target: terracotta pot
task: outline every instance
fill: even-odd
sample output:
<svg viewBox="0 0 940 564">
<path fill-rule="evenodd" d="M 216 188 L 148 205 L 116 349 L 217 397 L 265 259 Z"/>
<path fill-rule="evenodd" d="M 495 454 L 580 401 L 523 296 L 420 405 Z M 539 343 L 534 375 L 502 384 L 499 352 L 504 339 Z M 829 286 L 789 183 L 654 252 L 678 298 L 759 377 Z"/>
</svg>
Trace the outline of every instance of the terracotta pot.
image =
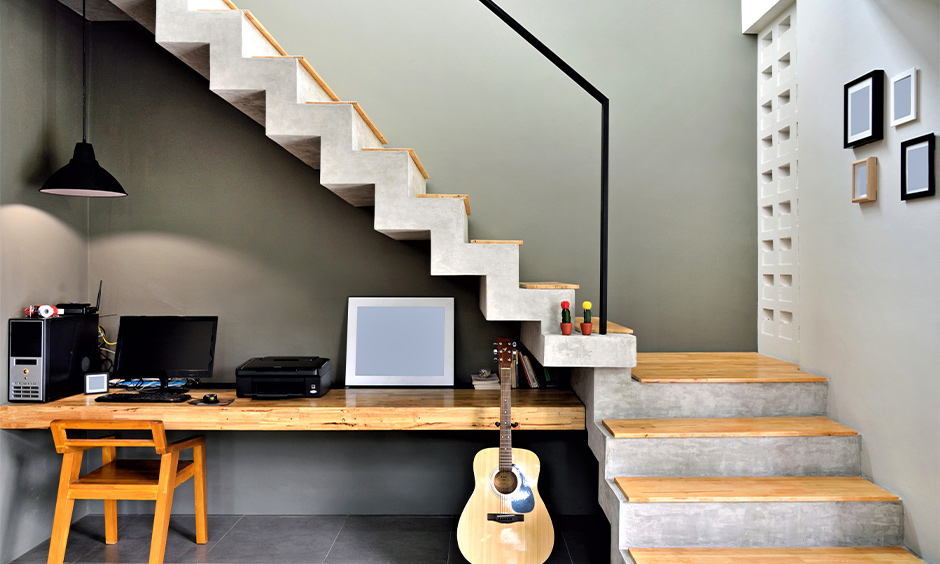
<svg viewBox="0 0 940 564">
<path fill-rule="evenodd" d="M 561 328 L 561 331 L 563 335 L 570 335 L 572 330 L 572 323 L 562 323 L 560 324 Z"/>
<path fill-rule="evenodd" d="M 592 331 L 592 323 L 584 322 L 583 321 L 580 325 L 582 335 L 590 335 Z"/>
</svg>

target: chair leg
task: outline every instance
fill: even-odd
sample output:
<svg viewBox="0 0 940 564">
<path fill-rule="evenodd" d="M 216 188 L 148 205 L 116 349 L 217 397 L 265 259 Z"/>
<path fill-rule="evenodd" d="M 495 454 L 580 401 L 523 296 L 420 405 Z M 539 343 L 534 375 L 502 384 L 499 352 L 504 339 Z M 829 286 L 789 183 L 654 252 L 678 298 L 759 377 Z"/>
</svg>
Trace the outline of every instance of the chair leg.
<svg viewBox="0 0 940 564">
<path fill-rule="evenodd" d="M 208 537 L 207 525 L 206 474 L 205 445 L 198 445 L 193 448 L 193 456 L 195 469 L 194 474 L 195 506 L 196 541 L 199 545 L 207 543 Z"/>
<path fill-rule="evenodd" d="M 169 522 L 179 457 L 178 451 L 161 455 L 158 491 L 155 510 L 149 564 L 163 564 L 166 546 Z"/>
<path fill-rule="evenodd" d="M 70 484 L 79 478 L 82 460 L 82 451 L 71 451 L 64 454 L 61 468 L 57 498 L 47 564 L 61 564 L 64 560 L 65 552 L 75 500 L 67 498 Z"/>
<path fill-rule="evenodd" d="M 117 510 L 117 500 L 104 500 L 105 539 L 107 544 L 115 544 L 118 539 Z M 102 447 L 102 465 L 104 466 L 112 462 L 116 457 L 116 451 L 115 447 Z"/>
</svg>

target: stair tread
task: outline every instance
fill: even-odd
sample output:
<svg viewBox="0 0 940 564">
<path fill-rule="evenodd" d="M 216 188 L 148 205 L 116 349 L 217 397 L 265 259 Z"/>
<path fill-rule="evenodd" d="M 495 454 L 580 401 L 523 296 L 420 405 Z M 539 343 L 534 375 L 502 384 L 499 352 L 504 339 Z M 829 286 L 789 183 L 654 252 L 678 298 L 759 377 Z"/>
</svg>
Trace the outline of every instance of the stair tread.
<svg viewBox="0 0 940 564">
<path fill-rule="evenodd" d="M 469 200 L 469 195 L 465 194 L 417 194 L 416 196 L 419 198 L 441 198 L 439 199 L 458 198 L 463 199 L 466 215 L 470 216 L 471 212 Z"/>
<path fill-rule="evenodd" d="M 633 334 L 633 330 L 624 326 L 608 321 L 607 326 L 607 330 L 608 334 Z M 600 319 L 595 316 L 592 320 L 592 333 L 598 334 L 600 330 Z M 581 332 L 580 325 L 584 321 L 584 317 L 576 317 L 573 325 L 578 332 Z"/>
<path fill-rule="evenodd" d="M 696 438 L 719 437 L 782 437 L 805 436 L 856 436 L 858 432 L 826 417 L 756 417 L 734 418 L 678 418 L 656 419 L 606 419 L 602 422 L 615 438 Z"/>
<path fill-rule="evenodd" d="M 632 377 L 643 383 L 721 383 L 826 382 L 825 378 L 800 371 L 797 365 L 755 353 L 638 353 L 637 358 L 637 366 L 631 370 Z"/>
<path fill-rule="evenodd" d="M 829 501 L 899 501 L 897 496 L 862 478 L 853 476 L 811 476 L 789 477 L 774 476 L 770 477 L 619 477 L 614 480 L 629 502 L 648 503 L 703 502 L 796 502 Z"/>
<path fill-rule="evenodd" d="M 550 281 L 551 282 L 520 282 L 519 284 L 520 288 L 527 289 L 580 289 L 580 284 L 566 283 Z"/>
<path fill-rule="evenodd" d="M 820 547 L 804 548 L 629 548 L 629 554 L 637 564 L 862 564 L 866 563 L 897 564 L 922 563 L 919 559 L 902 547 Z"/>
<path fill-rule="evenodd" d="M 429 179 L 429 175 L 418 157 L 414 149 L 410 148 L 361 148 L 362 151 L 407 151 L 422 175 L 426 180 Z"/>
<path fill-rule="evenodd" d="M 481 240 L 475 239 L 470 241 L 473 244 L 512 244 L 521 246 L 524 242 L 521 240 Z"/>
</svg>

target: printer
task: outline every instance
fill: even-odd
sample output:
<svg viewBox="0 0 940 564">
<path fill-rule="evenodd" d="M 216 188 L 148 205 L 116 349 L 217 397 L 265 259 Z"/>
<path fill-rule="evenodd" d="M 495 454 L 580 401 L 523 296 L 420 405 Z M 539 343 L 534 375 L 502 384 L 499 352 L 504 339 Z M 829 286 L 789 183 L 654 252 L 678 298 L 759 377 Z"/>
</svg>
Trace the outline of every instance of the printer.
<svg viewBox="0 0 940 564">
<path fill-rule="evenodd" d="M 331 387 L 331 371 L 329 359 L 318 357 L 269 357 L 252 358 L 236 368 L 236 397 L 262 398 L 269 399 L 301 397 L 322 397 Z"/>
</svg>

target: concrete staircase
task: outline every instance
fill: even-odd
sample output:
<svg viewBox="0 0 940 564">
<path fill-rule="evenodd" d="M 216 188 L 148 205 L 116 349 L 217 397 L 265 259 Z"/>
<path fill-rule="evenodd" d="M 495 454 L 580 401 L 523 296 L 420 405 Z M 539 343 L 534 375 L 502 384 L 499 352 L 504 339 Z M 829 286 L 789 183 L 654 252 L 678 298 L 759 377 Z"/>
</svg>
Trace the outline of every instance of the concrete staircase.
<svg viewBox="0 0 940 564">
<path fill-rule="evenodd" d="M 634 372 L 623 369 L 576 370 L 573 386 L 586 405 L 589 443 L 600 463 L 599 501 L 611 524 L 611 561 L 619 564 L 773 562 L 921 562 L 898 546 L 903 542 L 903 509 L 898 497 L 859 477 L 861 470 L 861 440 L 853 430 L 825 418 L 827 385 L 824 379 L 800 372 L 796 366 L 752 353 L 686 355 L 640 354 Z"/>
<path fill-rule="evenodd" d="M 469 198 L 465 195 L 427 194 L 428 173 L 413 150 L 386 147 L 386 139 L 357 102 L 341 100 L 303 57 L 290 57 L 249 11 L 237 9 L 230 0 L 107 0 L 155 34 L 156 41 L 209 80 L 210 89 L 263 126 L 267 136 L 313 168 L 320 170 L 320 183 L 354 206 L 374 206 L 374 229 L 396 239 L 430 239 L 432 275 L 480 276 L 480 307 L 487 320 L 523 321 L 521 340 L 544 366 L 629 367 L 635 363 L 635 337 L 627 334 L 561 336 L 559 326 L 561 301 L 575 302 L 575 290 L 522 287 L 519 278 L 520 241 L 471 241 L 468 232 Z"/>
</svg>

